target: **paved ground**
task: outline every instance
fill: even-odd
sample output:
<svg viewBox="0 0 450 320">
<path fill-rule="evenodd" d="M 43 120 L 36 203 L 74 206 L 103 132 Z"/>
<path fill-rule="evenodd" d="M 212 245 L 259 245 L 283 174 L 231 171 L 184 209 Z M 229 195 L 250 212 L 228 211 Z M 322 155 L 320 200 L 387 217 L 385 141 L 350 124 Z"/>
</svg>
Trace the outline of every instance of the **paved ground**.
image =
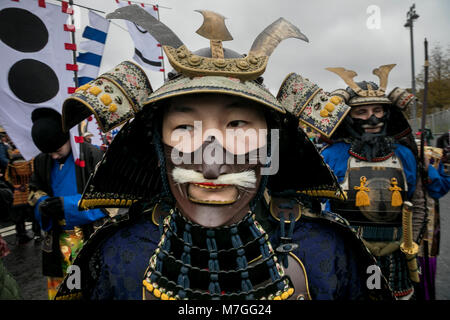
<svg viewBox="0 0 450 320">
<path fill-rule="evenodd" d="M 20 287 L 23 298 L 27 300 L 43 300 L 47 299 L 46 280 L 41 273 L 41 242 L 37 242 L 33 240 L 23 245 L 16 244 L 15 234 L 11 234 L 14 230 L 3 232 L 2 238 L 6 241 L 11 252 L 9 255 L 3 258 L 4 264 L 8 270 L 13 275 Z M 5 223 L 0 228 L 5 229 Z M 5 236 L 3 235 L 9 233 L 9 235 Z"/>
<path fill-rule="evenodd" d="M 8 243 L 11 253 L 4 258 L 4 263 L 7 268 L 13 275 L 21 288 L 24 299 L 33 300 L 43 300 L 47 299 L 46 280 L 41 274 L 41 256 L 40 243 L 37 243 L 33 240 L 24 245 L 15 245 L 15 234 L 11 234 L 12 230 L 3 231 L 9 224 L 0 225 L 0 230 L 3 235 L 10 234 L 3 237 Z M 450 300 L 450 203 L 450 194 L 448 194 L 440 201 L 441 209 L 441 243 L 440 254 L 438 258 L 437 268 L 436 291 L 436 298 L 440 300 Z"/>
<path fill-rule="evenodd" d="M 450 193 L 443 197 L 440 201 L 440 209 L 441 229 L 440 252 L 437 262 L 436 291 L 436 299 L 441 300 L 450 300 Z"/>
</svg>

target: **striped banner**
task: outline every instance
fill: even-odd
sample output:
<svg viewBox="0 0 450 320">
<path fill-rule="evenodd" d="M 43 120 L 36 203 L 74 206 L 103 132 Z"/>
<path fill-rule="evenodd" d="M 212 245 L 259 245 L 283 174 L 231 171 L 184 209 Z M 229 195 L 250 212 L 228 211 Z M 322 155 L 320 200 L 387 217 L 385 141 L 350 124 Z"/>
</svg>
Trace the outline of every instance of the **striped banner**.
<svg viewBox="0 0 450 320">
<path fill-rule="evenodd" d="M 84 40 L 80 43 L 79 48 L 80 52 L 77 57 L 77 64 L 79 65 L 78 80 L 79 86 L 80 86 L 94 79 L 98 76 L 100 68 L 105 45 L 109 28 L 109 21 L 95 13 L 89 10 L 89 25 L 85 27 L 82 37 Z"/>
<path fill-rule="evenodd" d="M 80 86 L 85 84 L 92 80 L 96 79 L 99 75 L 101 64 L 110 24 L 110 22 L 106 19 L 92 11 L 89 11 L 89 24 L 85 28 L 82 35 L 82 40 L 78 46 L 79 52 L 77 56 L 77 65 L 79 66 L 78 77 L 78 85 Z M 93 134 L 91 143 L 97 146 L 104 145 L 102 133 L 95 118 L 89 116 L 83 123 L 84 130 Z M 73 137 L 72 144 L 73 146 L 84 141 L 83 137 L 78 136 L 78 128 L 74 127 L 71 131 Z M 73 153 L 76 165 L 83 167 L 84 165 L 84 161 L 79 159 L 79 148 L 72 148 L 77 151 Z"/>
</svg>

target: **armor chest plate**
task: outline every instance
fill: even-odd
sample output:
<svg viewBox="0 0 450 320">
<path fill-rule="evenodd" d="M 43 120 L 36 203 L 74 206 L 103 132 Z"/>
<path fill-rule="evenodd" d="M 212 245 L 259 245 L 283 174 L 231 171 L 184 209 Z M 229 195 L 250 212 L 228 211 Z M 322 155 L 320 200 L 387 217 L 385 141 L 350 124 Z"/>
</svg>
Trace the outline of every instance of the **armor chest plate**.
<svg viewBox="0 0 450 320">
<path fill-rule="evenodd" d="M 388 159 L 381 162 L 372 162 L 362 161 L 352 157 L 349 158 L 345 178 L 341 185 L 343 189 L 347 194 L 348 198 L 346 202 L 331 201 L 331 207 L 332 211 L 337 212 L 349 221 L 352 225 L 385 225 L 398 226 L 401 222 L 401 204 L 405 200 L 408 189 L 406 179 L 400 159 L 394 155 Z"/>
</svg>

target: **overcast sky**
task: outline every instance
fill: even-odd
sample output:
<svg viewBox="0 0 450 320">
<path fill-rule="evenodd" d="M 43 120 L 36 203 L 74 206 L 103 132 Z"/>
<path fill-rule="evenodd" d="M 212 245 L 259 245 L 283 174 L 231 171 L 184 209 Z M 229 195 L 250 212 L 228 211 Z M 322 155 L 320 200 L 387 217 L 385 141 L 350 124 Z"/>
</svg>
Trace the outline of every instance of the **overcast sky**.
<svg viewBox="0 0 450 320">
<path fill-rule="evenodd" d="M 424 38 L 428 38 L 430 50 L 438 43 L 446 50 L 450 45 L 450 20 L 447 16 L 450 12 L 450 1 L 446 0 L 317 0 L 313 1 L 297 0 L 190 0 L 163 0 L 156 2 L 146 0 L 142 2 L 160 5 L 160 19 L 175 32 L 191 51 L 208 46 L 210 41 L 195 33 L 203 21 L 202 15 L 193 11 L 197 9 L 206 9 L 220 13 L 227 18 L 226 25 L 235 40 L 224 42 L 224 46 L 242 53 L 247 53 L 258 34 L 267 26 L 280 17 L 284 17 L 298 27 L 309 39 L 309 43 L 295 39 L 285 40 L 276 48 L 269 61 L 268 67 L 264 75 L 266 85 L 275 94 L 286 75 L 291 72 L 296 72 L 306 77 L 328 91 L 346 86 L 338 76 L 324 69 L 328 67 L 342 67 L 356 71 L 358 75 L 355 80 L 372 80 L 378 83 L 378 78 L 372 74 L 372 70 L 380 65 L 394 63 L 398 65 L 390 72 L 388 92 L 396 86 L 411 87 L 411 57 L 409 28 L 405 28 L 406 14 L 412 4 L 416 3 L 416 11 L 420 16 L 414 23 L 414 42 L 416 75 L 423 68 L 424 58 Z M 106 72 L 124 60 L 132 59 L 134 48 L 131 38 L 125 30 L 125 23 L 120 20 L 113 20 L 108 37 L 100 73 Z M 117 7 L 114 0 L 74 0 L 75 4 L 91 7 L 108 13 L 114 11 Z M 160 87 L 163 81 L 162 73 L 147 71 L 148 75 L 154 89 Z M 380 12 L 379 28 L 371 29 L 367 27 L 368 20 L 373 21 L 376 15 L 371 6 L 376 6 Z M 87 22 L 87 11 L 81 10 L 81 29 Z M 81 30 L 77 34 L 77 42 L 81 39 Z M 172 68 L 166 65 L 167 71 Z"/>
</svg>

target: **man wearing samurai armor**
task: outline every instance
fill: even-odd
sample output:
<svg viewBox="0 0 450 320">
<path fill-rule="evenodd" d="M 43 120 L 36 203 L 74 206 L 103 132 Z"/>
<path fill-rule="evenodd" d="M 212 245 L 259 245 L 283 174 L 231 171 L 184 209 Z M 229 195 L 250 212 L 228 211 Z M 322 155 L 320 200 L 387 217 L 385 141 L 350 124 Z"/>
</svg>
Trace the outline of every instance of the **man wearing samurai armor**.
<svg viewBox="0 0 450 320">
<path fill-rule="evenodd" d="M 372 72 L 381 79 L 379 85 L 369 81 L 355 82 L 356 72 L 342 68 L 326 68 L 341 77 L 349 87 L 336 90 L 330 94 L 336 99 L 343 101 L 352 108 L 335 130 L 329 139 L 325 138 L 330 144 L 321 151 L 323 158 L 333 171 L 347 195 L 346 201 L 327 201 L 327 208 L 348 220 L 354 230 L 363 238 L 366 245 L 375 256 L 395 295 L 400 299 L 410 299 L 414 293 L 414 285 L 418 280 L 417 262 L 415 255 L 417 250 L 408 251 L 404 247 L 418 246 L 412 241 L 418 238 L 423 221 L 423 193 L 416 187 L 417 175 L 417 163 L 413 152 L 408 146 L 408 137 L 412 137 L 410 127 L 402 112 L 415 97 L 403 90 L 397 87 L 387 96 L 385 92 L 389 73 L 396 64 L 391 64 L 378 67 Z M 412 222 L 402 216 L 402 211 L 412 210 L 415 229 Z"/>
<path fill-rule="evenodd" d="M 432 146 L 425 147 L 425 167 L 426 165 L 429 180 L 427 185 L 427 189 L 431 197 L 438 199 L 446 195 L 450 189 L 450 152 L 449 133 L 438 138 L 436 143 L 436 147 L 430 147 Z"/>
<path fill-rule="evenodd" d="M 426 177 L 423 182 L 424 189 L 423 192 L 426 198 L 425 206 L 426 204 L 428 222 L 424 231 L 423 240 L 421 244 L 418 256 L 418 261 L 422 271 L 420 279 L 420 290 L 419 292 L 420 298 L 427 300 L 434 300 L 436 292 L 435 282 L 437 267 L 437 258 L 439 254 L 440 242 L 440 210 L 439 199 L 447 194 L 450 188 L 450 176 L 446 167 L 448 166 L 447 153 L 448 151 L 439 139 L 436 147 L 429 146 L 425 144 L 424 149 L 424 176 Z M 417 143 L 418 150 L 420 151 L 420 143 Z"/>
<path fill-rule="evenodd" d="M 5 180 L 9 182 L 14 188 L 14 198 L 10 214 L 11 220 L 15 223 L 15 227 L 18 243 L 21 244 L 25 243 L 33 239 L 28 233 L 25 226 L 25 220 L 32 219 L 32 230 L 34 234 L 34 238 L 39 242 L 41 239 L 41 230 L 39 225 L 34 217 L 32 207 L 28 204 L 29 184 L 33 169 L 33 160 L 26 161 L 16 149 L 12 156 L 5 173 Z"/>
<path fill-rule="evenodd" d="M 262 78 L 269 56 L 281 40 L 292 37 L 308 40 L 297 28 L 282 17 L 266 28 L 257 38 L 247 55 L 242 55 L 222 46 L 223 41 L 232 40 L 221 15 L 210 11 L 200 11 L 205 21 L 196 33 L 210 40 L 210 47 L 191 52 L 169 28 L 137 6 L 129 6 L 117 10 L 106 17 L 131 20 L 150 32 L 162 45 L 174 70 L 170 72 L 168 81 L 153 93 L 143 71 L 132 62 L 123 62 L 114 69 L 78 89 L 63 105 L 64 127 L 68 129 L 93 112 L 104 131 L 108 131 L 134 116 L 118 133 L 89 182 L 80 204 L 81 209 L 108 207 L 130 208 L 126 214 L 120 215 L 97 231 L 85 245 L 74 262 L 81 270 L 80 288 L 72 288 L 67 276 L 55 299 L 231 300 L 338 299 L 394 299 L 385 278 L 381 276 L 378 288 L 366 285 L 368 267 L 375 264 L 375 260 L 357 236 L 338 215 L 320 212 L 320 197 L 341 198 L 342 194 L 337 181 L 299 125 L 296 115 L 285 108 L 282 99 L 277 99 L 264 87 Z M 322 93 L 323 105 L 329 98 Z"/>
<path fill-rule="evenodd" d="M 6 132 L 1 126 L 0 129 L 0 173 L 3 175 L 9 163 L 10 158 L 9 151 L 10 147 L 8 143 L 6 142 L 7 138 Z"/>
<path fill-rule="evenodd" d="M 48 291 L 49 299 L 53 299 L 62 280 L 84 241 L 94 230 L 94 226 L 100 226 L 105 219 L 105 215 L 100 208 L 82 212 L 78 210 L 78 203 L 89 174 L 93 171 L 95 165 L 101 160 L 102 152 L 88 143 L 82 143 L 80 147 L 81 157 L 84 161 L 82 165 L 76 165 L 71 148 L 69 133 L 63 132 L 61 115 L 55 110 L 48 108 L 40 108 L 32 111 L 32 135 L 33 141 L 41 153 L 34 158 L 34 170 L 29 185 L 30 192 L 28 198 L 29 204 L 34 207 L 34 214 L 45 234 L 44 240 L 42 244 L 42 259 L 43 274 L 48 277 Z"/>
</svg>

